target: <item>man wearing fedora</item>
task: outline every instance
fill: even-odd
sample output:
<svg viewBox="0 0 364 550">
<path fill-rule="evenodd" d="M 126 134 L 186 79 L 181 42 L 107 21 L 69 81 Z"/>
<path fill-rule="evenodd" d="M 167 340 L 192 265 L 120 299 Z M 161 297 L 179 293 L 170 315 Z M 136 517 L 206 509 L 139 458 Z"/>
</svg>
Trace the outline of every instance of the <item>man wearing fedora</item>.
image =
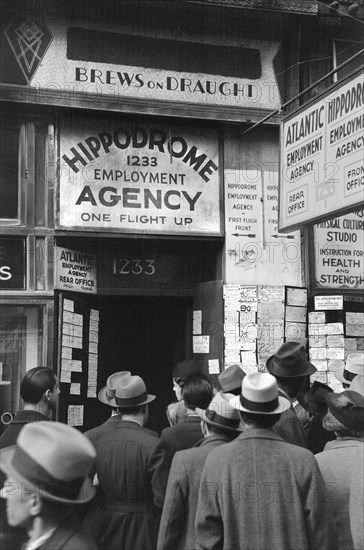
<svg viewBox="0 0 364 550">
<path fill-rule="evenodd" d="M 289 399 L 279 396 L 277 383 L 274 377 L 268 373 L 257 372 L 246 375 L 242 383 L 242 393 L 229 402 L 240 411 L 243 425 L 243 433 L 230 443 L 213 449 L 208 455 L 202 472 L 195 526 L 198 550 L 217 549 L 259 550 L 263 549 L 278 550 L 337 550 L 337 542 L 333 520 L 324 502 L 320 498 L 324 490 L 323 480 L 313 454 L 307 450 L 283 440 L 272 428 L 279 417 L 290 405 Z"/>
<path fill-rule="evenodd" d="M 276 354 L 268 358 L 266 365 L 268 372 L 276 378 L 279 389 L 279 394 L 290 402 L 290 407 L 281 416 L 274 429 L 281 437 L 290 443 L 303 447 L 307 447 L 306 440 L 306 436 L 303 424 L 299 419 L 295 412 L 294 405 L 297 401 L 297 394 L 302 391 L 305 383 L 310 375 L 317 371 L 316 367 L 308 361 L 304 345 L 300 343 L 291 341 L 287 341 L 281 345 Z"/>
<path fill-rule="evenodd" d="M 15 527 L 25 527 L 30 538 L 24 550 L 97 550 L 97 547 L 87 533 L 82 530 L 77 517 L 78 511 L 94 497 L 95 491 L 90 478 L 88 477 L 96 457 L 95 450 L 89 440 L 75 429 L 61 423 L 41 421 L 27 424 L 19 434 L 16 445 L 2 449 L 0 457 L 0 466 L 8 478 L 1 492 L 1 497 L 6 499 L 8 524 Z"/>
<path fill-rule="evenodd" d="M 364 352 L 356 352 L 348 355 L 344 367 L 336 370 L 335 372 L 335 376 L 342 384 L 344 389 L 348 388 L 350 384 L 356 376 L 360 375 L 364 375 Z"/>
<path fill-rule="evenodd" d="M 213 398 L 206 411 L 202 409 L 195 409 L 201 420 L 204 438 L 192 448 L 177 452 L 174 456 L 169 476 L 158 539 L 157 550 L 192 550 L 196 548 L 195 528 L 194 527 L 201 473 L 207 456 L 211 449 L 231 441 L 239 434 L 240 417 L 238 411 L 230 405 L 229 400 L 233 395 L 219 392 Z"/>
<path fill-rule="evenodd" d="M 363 376 L 359 375 L 352 382 L 349 389 L 339 393 L 330 393 L 325 396 L 328 406 L 328 412 L 324 418 L 323 424 L 326 429 L 335 432 L 337 439 L 326 444 L 324 451 L 315 455 L 326 484 L 327 492 L 327 499 L 333 514 L 339 538 L 339 550 L 355 550 L 350 525 L 350 494 L 353 477 L 358 476 L 363 477 L 363 470 L 358 474 L 356 470 L 358 461 L 359 449 L 363 449 L 364 445 L 364 391 Z"/>
<path fill-rule="evenodd" d="M 96 450 L 96 471 L 99 488 L 97 507 L 90 511 L 84 523 L 92 534 L 101 549 L 110 550 L 155 550 L 160 516 L 162 510 L 169 469 L 164 444 L 157 435 L 144 427 L 148 419 L 148 406 L 156 397 L 148 394 L 143 379 L 124 371 L 109 378 L 105 387 L 100 390 L 98 397 L 101 402 L 117 410 L 119 416 L 112 417 L 98 429 L 89 433 Z"/>
<path fill-rule="evenodd" d="M 218 380 L 220 385 L 223 392 L 238 395 L 240 394 L 242 381 L 246 373 L 243 370 L 238 364 L 234 364 L 225 368 L 218 376 Z"/>
</svg>

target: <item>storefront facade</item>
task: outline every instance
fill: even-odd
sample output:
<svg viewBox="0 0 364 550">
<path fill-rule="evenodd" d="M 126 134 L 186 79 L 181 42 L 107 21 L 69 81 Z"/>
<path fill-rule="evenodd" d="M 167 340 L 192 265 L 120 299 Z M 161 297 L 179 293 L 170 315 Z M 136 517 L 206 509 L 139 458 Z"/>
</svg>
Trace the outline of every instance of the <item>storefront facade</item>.
<svg viewBox="0 0 364 550">
<path fill-rule="evenodd" d="M 257 16 L 248 11 L 237 16 L 229 9 L 210 6 L 178 6 L 174 3 L 145 3 L 144 11 L 134 2 L 108 2 L 103 8 L 91 2 L 87 11 L 81 6 L 39 3 L 40 14 L 32 4 L 19 2 L 5 8 L 2 41 L 8 60 L 2 67 L 3 149 L 5 161 L 2 221 L 1 314 L 3 380 L 13 380 L 5 411 L 15 410 L 19 403 L 18 382 L 27 369 L 40 364 L 53 365 L 61 381 L 60 419 L 84 430 L 97 424 L 108 414 L 97 401 L 97 393 L 109 375 L 118 370 L 130 370 L 144 377 L 149 391 L 159 397 L 150 422 L 158 430 L 166 405 L 173 399 L 171 371 L 175 362 L 192 356 L 215 378 L 228 362 L 238 362 L 247 368 L 262 368 L 265 360 L 285 338 L 305 340 L 307 331 L 308 273 L 300 231 L 278 233 L 279 143 L 279 114 L 247 136 L 242 134 L 251 124 L 278 108 L 298 84 L 281 82 L 288 56 L 283 47 L 301 17 L 315 17 L 314 3 L 288 15 L 283 11 L 277 17 L 277 28 L 266 36 L 264 24 L 253 33 L 251 25 Z"/>
</svg>

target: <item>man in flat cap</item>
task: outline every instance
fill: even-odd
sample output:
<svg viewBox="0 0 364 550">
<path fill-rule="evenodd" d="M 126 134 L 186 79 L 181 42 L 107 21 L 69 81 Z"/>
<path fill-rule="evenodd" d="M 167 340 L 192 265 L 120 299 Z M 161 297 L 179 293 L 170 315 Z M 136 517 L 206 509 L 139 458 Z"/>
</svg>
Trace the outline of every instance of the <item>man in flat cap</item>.
<svg viewBox="0 0 364 550">
<path fill-rule="evenodd" d="M 155 395 L 148 395 L 143 379 L 124 371 L 108 378 L 106 386 L 99 391 L 98 398 L 101 402 L 118 411 L 118 416 L 112 417 L 100 427 L 85 434 L 90 436 L 96 450 L 96 470 L 99 493 L 96 508 L 90 511 L 84 523 L 93 535 L 100 548 L 107 550 L 155 550 L 160 519 L 168 477 L 169 466 L 166 455 L 166 447 L 157 435 L 144 427 L 148 419 L 149 405 L 155 399 Z"/>
<path fill-rule="evenodd" d="M 15 445 L 2 449 L 0 457 L 0 468 L 8 476 L 0 496 L 6 499 L 8 524 L 14 527 L 26 527 L 29 538 L 25 550 L 97 550 L 97 546 L 87 533 L 80 526 L 77 513 L 95 496 L 95 489 L 89 476 L 96 456 L 95 449 L 87 438 L 74 428 L 57 422 L 38 421 L 26 424 L 20 432 Z"/>
<path fill-rule="evenodd" d="M 300 343 L 291 341 L 286 341 L 278 350 L 274 355 L 268 358 L 266 365 L 268 372 L 276 378 L 278 385 L 280 395 L 289 400 L 290 404 L 290 408 L 282 414 L 280 420 L 275 426 L 275 431 L 284 439 L 289 442 L 303 447 L 307 447 L 305 430 L 295 411 L 294 406 L 297 400 L 297 394 L 301 392 L 310 375 L 317 371 L 316 367 L 308 361 L 304 345 Z"/>
<path fill-rule="evenodd" d="M 196 544 L 194 524 L 195 520 L 201 474 L 205 460 L 210 450 L 233 440 L 239 433 L 240 416 L 238 411 L 230 405 L 229 400 L 233 395 L 220 392 L 215 395 L 206 411 L 202 409 L 195 409 L 201 421 L 204 438 L 192 448 L 177 452 L 174 456 L 169 476 L 159 533 L 157 550 L 175 550 L 194 549 Z"/>
</svg>

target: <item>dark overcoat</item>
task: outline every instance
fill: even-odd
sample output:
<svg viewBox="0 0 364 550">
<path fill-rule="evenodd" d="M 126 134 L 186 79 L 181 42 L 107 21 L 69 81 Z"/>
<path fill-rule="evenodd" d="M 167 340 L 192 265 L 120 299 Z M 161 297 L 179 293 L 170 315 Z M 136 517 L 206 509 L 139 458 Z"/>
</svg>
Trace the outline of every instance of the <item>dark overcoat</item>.
<svg viewBox="0 0 364 550">
<path fill-rule="evenodd" d="M 47 539 L 43 545 L 39 547 L 39 550 L 99 550 L 95 543 L 83 529 L 76 519 L 67 519 L 56 529 L 49 539 Z M 25 545 L 24 550 L 27 549 Z"/>
<path fill-rule="evenodd" d="M 204 437 L 201 430 L 201 418 L 197 415 L 193 415 L 187 417 L 181 422 L 173 426 L 164 429 L 161 434 L 161 438 L 166 444 L 169 455 L 169 459 L 171 462 L 175 452 L 187 449 L 192 447 Z"/>
<path fill-rule="evenodd" d="M 247 430 L 231 443 L 217 447 L 208 454 L 202 474 L 196 519 L 197 550 L 267 550 L 337 550 L 337 534 L 331 513 L 324 501 L 324 483 L 315 458 L 311 452 L 298 446 L 290 444 L 280 438 L 273 430 L 252 428 Z"/>
<path fill-rule="evenodd" d="M 166 494 L 158 537 L 158 550 L 192 550 L 196 548 L 195 531 L 195 520 L 201 475 L 206 458 L 209 452 L 215 447 L 230 442 L 228 438 L 222 434 L 214 434 L 202 440 L 193 448 L 178 452 L 174 455 L 169 476 Z"/>
<path fill-rule="evenodd" d="M 117 416 L 113 416 L 96 430 L 84 434 L 90 438 L 96 450 L 96 469 L 99 485 L 99 494 L 95 505 L 85 518 L 84 524 L 95 539 L 99 547 L 106 550 L 155 550 L 160 517 L 168 478 L 169 466 L 166 457 L 166 449 L 164 443 L 150 431 L 131 421 L 123 421 Z"/>
</svg>

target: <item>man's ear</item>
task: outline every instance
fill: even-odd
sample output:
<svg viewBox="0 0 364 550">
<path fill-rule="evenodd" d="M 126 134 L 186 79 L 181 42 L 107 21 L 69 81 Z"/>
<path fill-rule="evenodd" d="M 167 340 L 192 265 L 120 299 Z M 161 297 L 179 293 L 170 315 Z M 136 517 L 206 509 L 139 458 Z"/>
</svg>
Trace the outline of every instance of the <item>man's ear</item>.
<svg viewBox="0 0 364 550">
<path fill-rule="evenodd" d="M 30 507 L 29 511 L 31 516 L 35 517 L 40 515 L 43 506 L 43 502 L 38 492 L 34 492 L 30 497 Z"/>
</svg>

